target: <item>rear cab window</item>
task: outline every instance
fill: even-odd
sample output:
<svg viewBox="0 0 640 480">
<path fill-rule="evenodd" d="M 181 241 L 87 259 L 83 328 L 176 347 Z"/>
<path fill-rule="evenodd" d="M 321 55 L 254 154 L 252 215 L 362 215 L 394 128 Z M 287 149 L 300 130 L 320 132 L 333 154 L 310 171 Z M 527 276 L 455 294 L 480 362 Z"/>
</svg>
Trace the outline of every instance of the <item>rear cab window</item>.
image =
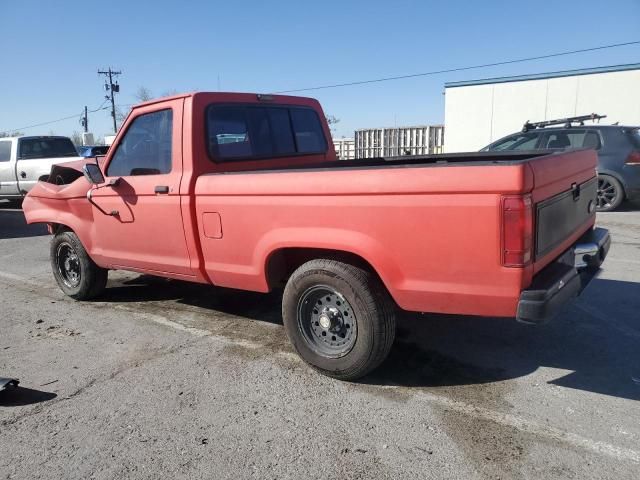
<svg viewBox="0 0 640 480">
<path fill-rule="evenodd" d="M 50 158 L 69 157 L 77 157 L 78 153 L 74 145 L 70 139 L 65 137 L 28 137 L 18 139 L 18 160 L 24 160 Z"/>
<path fill-rule="evenodd" d="M 283 105 L 260 106 L 241 104 L 211 104 L 206 111 L 206 123 L 207 147 L 210 158 L 216 161 L 223 161 L 265 159 L 276 157 L 315 154 L 324 154 L 327 150 L 327 141 L 317 112 L 313 108 Z"/>
</svg>

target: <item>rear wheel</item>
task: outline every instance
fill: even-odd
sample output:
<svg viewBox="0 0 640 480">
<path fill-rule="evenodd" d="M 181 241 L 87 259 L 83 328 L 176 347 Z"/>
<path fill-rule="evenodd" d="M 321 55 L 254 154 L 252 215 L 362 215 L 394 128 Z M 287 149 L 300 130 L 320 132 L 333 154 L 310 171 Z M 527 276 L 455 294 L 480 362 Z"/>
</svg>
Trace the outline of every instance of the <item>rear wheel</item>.
<svg viewBox="0 0 640 480">
<path fill-rule="evenodd" d="M 622 185 L 616 178 L 609 175 L 602 174 L 598 176 L 597 203 L 597 211 L 606 212 L 614 210 L 619 207 L 624 199 L 624 191 Z"/>
<path fill-rule="evenodd" d="M 286 285 L 283 298 L 283 318 L 288 337 L 299 354 L 308 364 L 326 375 L 343 380 L 354 380 L 365 375 L 377 367 L 389 354 L 395 335 L 395 307 L 388 293 L 376 276 L 368 270 L 334 260 L 318 259 L 304 264 L 293 273 Z"/>
<path fill-rule="evenodd" d="M 89 256 L 75 233 L 69 231 L 65 231 L 55 235 L 51 243 L 50 252 L 51 263 L 54 277 L 62 291 L 68 296 L 77 300 L 88 300 L 101 294 L 106 287 L 108 271 L 96 265 Z"/>
</svg>

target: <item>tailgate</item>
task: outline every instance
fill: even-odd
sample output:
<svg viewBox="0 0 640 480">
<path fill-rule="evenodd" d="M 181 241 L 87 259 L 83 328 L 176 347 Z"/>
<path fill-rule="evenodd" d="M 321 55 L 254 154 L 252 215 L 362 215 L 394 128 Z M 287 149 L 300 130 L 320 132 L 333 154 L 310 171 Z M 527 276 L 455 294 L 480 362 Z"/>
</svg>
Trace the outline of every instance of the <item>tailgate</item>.
<svg viewBox="0 0 640 480">
<path fill-rule="evenodd" d="M 560 193 L 535 205 L 535 219 L 536 225 L 534 258 L 539 259 L 551 251 L 578 230 L 594 216 L 597 187 L 596 177 L 580 184 L 574 182 L 571 189 Z"/>
<path fill-rule="evenodd" d="M 564 153 L 557 153 L 531 160 L 529 164 L 533 171 L 534 181 L 534 189 L 531 194 L 534 207 L 534 240 L 534 260 L 535 270 L 538 271 L 565 250 L 579 237 L 594 224 L 597 188 L 597 179 L 596 175 L 597 155 L 594 150 L 582 150 Z"/>
</svg>

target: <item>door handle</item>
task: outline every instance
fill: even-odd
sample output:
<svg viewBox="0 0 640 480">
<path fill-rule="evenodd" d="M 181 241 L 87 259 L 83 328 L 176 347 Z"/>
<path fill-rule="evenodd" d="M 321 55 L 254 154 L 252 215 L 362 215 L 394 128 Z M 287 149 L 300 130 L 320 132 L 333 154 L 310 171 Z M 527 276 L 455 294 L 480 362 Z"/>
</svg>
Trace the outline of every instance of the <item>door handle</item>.
<svg viewBox="0 0 640 480">
<path fill-rule="evenodd" d="M 169 192 L 169 187 L 167 186 L 155 186 L 155 188 L 154 190 L 156 194 L 168 194 Z"/>
<path fill-rule="evenodd" d="M 22 171 L 20 173 L 21 178 L 26 178 L 27 175 L 26 172 Z"/>
</svg>

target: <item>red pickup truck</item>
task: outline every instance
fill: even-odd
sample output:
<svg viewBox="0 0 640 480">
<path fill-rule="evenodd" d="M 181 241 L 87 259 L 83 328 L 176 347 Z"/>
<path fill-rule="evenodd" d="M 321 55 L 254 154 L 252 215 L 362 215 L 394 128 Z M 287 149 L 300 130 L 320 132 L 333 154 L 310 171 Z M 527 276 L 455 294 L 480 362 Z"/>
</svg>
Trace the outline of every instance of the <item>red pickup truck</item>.
<svg viewBox="0 0 640 480">
<path fill-rule="evenodd" d="M 136 106 L 125 121 L 106 157 L 53 166 L 49 179 L 38 183 L 23 202 L 27 222 L 46 222 L 52 234 L 51 260 L 54 277 L 64 293 L 80 301 L 98 296 L 106 286 L 108 269 L 120 269 L 231 288 L 265 292 L 284 287 L 282 312 L 286 333 L 303 359 L 321 372 L 342 379 L 356 379 L 371 371 L 384 360 L 394 340 L 396 310 L 507 317 L 531 323 L 546 321 L 581 291 L 604 259 L 611 242 L 607 230 L 594 228 L 597 184 L 595 151 L 478 153 L 337 161 L 321 106 L 314 99 L 286 96 L 225 93 L 194 93 L 161 99 Z"/>
</svg>

